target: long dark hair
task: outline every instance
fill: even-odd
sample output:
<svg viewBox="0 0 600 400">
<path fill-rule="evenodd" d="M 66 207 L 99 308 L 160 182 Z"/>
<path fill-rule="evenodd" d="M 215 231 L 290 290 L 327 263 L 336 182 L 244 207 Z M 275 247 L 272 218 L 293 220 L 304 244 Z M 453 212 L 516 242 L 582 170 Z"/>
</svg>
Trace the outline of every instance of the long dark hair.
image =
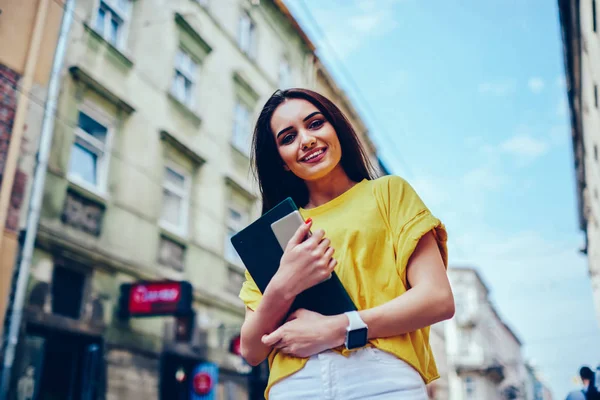
<svg viewBox="0 0 600 400">
<path fill-rule="evenodd" d="M 328 99 L 318 93 L 307 89 L 294 88 L 281 91 L 277 90 L 266 102 L 259 116 L 255 127 L 252 144 L 252 161 L 255 174 L 259 184 L 262 200 L 262 213 L 265 213 L 287 197 L 291 197 L 298 206 L 305 206 L 309 200 L 309 194 L 305 182 L 291 172 L 283 168 L 284 163 L 279 154 L 274 134 L 271 129 L 271 119 L 276 108 L 288 99 L 302 99 L 310 102 L 319 110 L 336 131 L 341 147 L 341 159 L 340 164 L 345 172 L 352 181 L 359 182 L 365 179 L 373 179 L 374 170 L 365 152 L 355 131 L 348 120 L 339 108 Z"/>
<path fill-rule="evenodd" d="M 596 387 L 595 377 L 595 373 L 587 366 L 583 366 L 580 370 L 580 376 L 582 380 L 588 380 L 589 384 L 587 390 L 585 394 L 586 400 L 596 400 L 600 399 L 600 394 Z"/>
</svg>

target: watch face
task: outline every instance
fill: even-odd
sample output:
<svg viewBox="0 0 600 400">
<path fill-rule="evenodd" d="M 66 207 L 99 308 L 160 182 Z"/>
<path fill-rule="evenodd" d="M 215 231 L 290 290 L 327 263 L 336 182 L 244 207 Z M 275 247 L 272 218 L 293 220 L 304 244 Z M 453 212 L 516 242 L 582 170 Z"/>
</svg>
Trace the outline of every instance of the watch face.
<svg viewBox="0 0 600 400">
<path fill-rule="evenodd" d="M 347 333 L 347 349 L 354 349 L 362 347 L 366 345 L 367 341 L 368 329 L 366 328 L 359 328 L 361 329 L 352 330 Z"/>
</svg>

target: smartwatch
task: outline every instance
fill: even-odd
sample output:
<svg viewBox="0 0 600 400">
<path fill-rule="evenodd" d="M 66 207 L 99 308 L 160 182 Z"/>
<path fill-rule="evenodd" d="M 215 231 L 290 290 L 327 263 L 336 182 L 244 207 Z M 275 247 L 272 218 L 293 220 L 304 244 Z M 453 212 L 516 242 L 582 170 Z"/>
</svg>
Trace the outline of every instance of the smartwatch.
<svg viewBox="0 0 600 400">
<path fill-rule="evenodd" d="M 367 344 L 368 340 L 368 327 L 362 319 L 357 311 L 352 311 L 344 313 L 347 317 L 349 321 L 346 331 L 345 347 L 350 350 L 359 348 L 363 347 Z"/>
</svg>

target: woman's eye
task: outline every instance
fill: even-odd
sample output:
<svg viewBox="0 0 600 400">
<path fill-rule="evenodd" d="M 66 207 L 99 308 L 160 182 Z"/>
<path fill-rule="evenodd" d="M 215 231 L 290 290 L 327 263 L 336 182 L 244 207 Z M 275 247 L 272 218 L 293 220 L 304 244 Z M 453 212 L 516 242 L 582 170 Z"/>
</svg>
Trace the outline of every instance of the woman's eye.
<svg viewBox="0 0 600 400">
<path fill-rule="evenodd" d="M 282 144 L 287 144 L 291 143 L 294 139 L 295 138 L 295 134 L 287 134 L 282 140 Z"/>
<path fill-rule="evenodd" d="M 313 121 L 309 124 L 309 129 L 317 129 L 321 127 L 325 121 L 318 119 Z"/>
</svg>

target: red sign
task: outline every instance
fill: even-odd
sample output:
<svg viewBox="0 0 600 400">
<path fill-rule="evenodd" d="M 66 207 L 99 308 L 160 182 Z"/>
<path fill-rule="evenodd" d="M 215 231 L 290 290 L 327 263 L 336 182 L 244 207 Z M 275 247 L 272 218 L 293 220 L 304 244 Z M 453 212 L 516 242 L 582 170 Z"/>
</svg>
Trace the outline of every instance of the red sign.
<svg viewBox="0 0 600 400">
<path fill-rule="evenodd" d="M 120 305 L 121 313 L 124 317 L 135 316 L 178 315 L 188 315 L 191 313 L 192 293 L 193 291 L 191 286 L 188 282 L 170 281 L 156 281 L 152 282 L 142 282 L 121 285 L 121 296 Z"/>
<path fill-rule="evenodd" d="M 211 376 L 206 372 L 199 372 L 194 376 L 193 381 L 193 388 L 197 395 L 207 395 L 212 390 L 213 386 L 213 380 Z"/>
</svg>

